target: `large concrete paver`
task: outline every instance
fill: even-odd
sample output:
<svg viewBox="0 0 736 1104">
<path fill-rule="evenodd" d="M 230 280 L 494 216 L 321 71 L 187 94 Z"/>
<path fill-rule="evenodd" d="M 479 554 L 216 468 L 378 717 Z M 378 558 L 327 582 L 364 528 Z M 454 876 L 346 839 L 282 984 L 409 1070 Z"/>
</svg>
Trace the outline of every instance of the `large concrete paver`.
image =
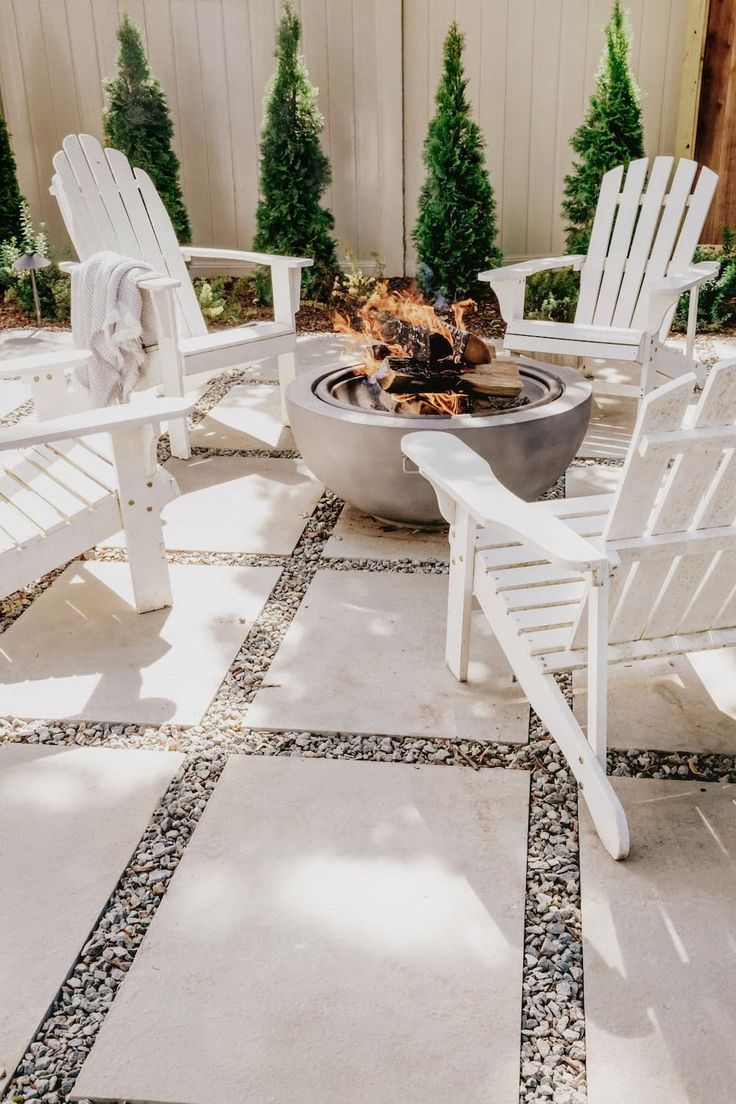
<svg viewBox="0 0 736 1104">
<path fill-rule="evenodd" d="M 128 564 L 76 560 L 3 634 L 0 649 L 0 679 L 3 714 L 23 718 L 78 719 L 142 724 L 198 724 L 279 576 L 279 568 L 171 564 L 173 607 L 139 615 L 133 605 Z"/>
<path fill-rule="evenodd" d="M 424 530 L 398 526 L 371 517 L 347 504 L 341 513 L 334 530 L 325 545 L 323 553 L 327 559 L 411 560 L 416 561 L 440 560 L 446 563 L 449 558 L 447 529 Z"/>
<path fill-rule="evenodd" d="M 318 570 L 269 669 L 268 676 L 247 712 L 247 724 L 255 728 L 348 732 L 416 737 L 427 736 L 521 743 L 528 739 L 529 706 L 483 616 L 477 612 L 473 620 L 469 682 L 459 684 L 444 665 L 447 577 L 433 574 Z"/>
<path fill-rule="evenodd" d="M 529 778 L 525 772 L 280 758 L 231 757 L 74 1089 L 75 1099 L 235 1104 L 513 1104 L 518 1100 L 520 1017 Z"/>
<path fill-rule="evenodd" d="M 581 874 L 584 953 L 588 1100 L 594 1104 L 732 1104 L 736 1079 L 736 929 L 736 789 L 734 785 L 621 778 L 613 781 L 629 817 L 633 846 L 628 861 L 613 863 L 596 836 L 586 811 L 581 817 Z"/>
<path fill-rule="evenodd" d="M 0 747 L 0 880 L 2 899 L 0 907 L 0 1093 L 13 1072 L 75 960 L 137 844 L 156 805 L 184 759 L 179 753 L 11 744 Z"/>
</svg>

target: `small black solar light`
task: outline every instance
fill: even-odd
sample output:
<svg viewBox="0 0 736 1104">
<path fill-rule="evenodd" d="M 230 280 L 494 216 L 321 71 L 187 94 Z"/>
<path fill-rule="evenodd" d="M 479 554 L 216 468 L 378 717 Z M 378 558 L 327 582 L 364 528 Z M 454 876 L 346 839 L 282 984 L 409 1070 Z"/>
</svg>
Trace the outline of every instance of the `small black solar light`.
<svg viewBox="0 0 736 1104">
<path fill-rule="evenodd" d="M 41 311 L 35 275 L 35 271 L 46 267 L 50 265 L 51 261 L 35 251 L 30 251 L 22 254 L 12 263 L 12 267 L 17 271 L 29 271 L 31 280 L 37 323 L 38 328 L 41 328 Z"/>
</svg>

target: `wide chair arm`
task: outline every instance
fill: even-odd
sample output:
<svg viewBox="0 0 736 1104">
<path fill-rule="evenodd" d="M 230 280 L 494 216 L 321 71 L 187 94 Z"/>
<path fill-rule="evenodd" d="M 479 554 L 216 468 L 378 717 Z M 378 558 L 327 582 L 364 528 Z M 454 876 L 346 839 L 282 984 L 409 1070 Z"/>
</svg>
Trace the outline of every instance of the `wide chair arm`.
<svg viewBox="0 0 736 1104">
<path fill-rule="evenodd" d="M 313 265 L 313 259 L 268 254 L 259 252 L 201 247 L 182 246 L 181 251 L 185 261 L 197 257 L 228 262 L 248 262 L 267 266 L 271 268 L 272 293 L 275 321 L 286 325 L 292 330 L 296 329 L 295 317 L 300 305 L 301 270 Z"/>
<path fill-rule="evenodd" d="M 586 258 L 585 255 L 565 255 L 551 258 L 533 259 L 479 273 L 478 280 L 490 283 L 496 295 L 502 316 L 507 323 L 523 317 L 525 285 L 527 279 L 540 272 L 571 267 L 575 271 L 579 271 Z"/>
<path fill-rule="evenodd" d="M 668 311 L 676 305 L 681 295 L 687 292 L 691 292 L 691 309 L 688 321 L 688 337 L 692 325 L 694 331 L 697 309 L 697 293 L 701 284 L 715 278 L 718 274 L 720 266 L 717 262 L 704 261 L 690 266 L 681 273 L 671 274 L 651 282 L 645 289 L 648 297 L 647 310 L 647 332 L 653 333 L 660 329 Z"/>
<path fill-rule="evenodd" d="M 591 574 L 595 585 L 602 583 L 608 576 L 609 561 L 601 551 L 557 518 L 547 512 L 542 503 L 528 503 L 516 496 L 499 481 L 486 461 L 453 434 L 420 431 L 404 436 L 401 443 L 402 451 L 418 467 L 419 471 L 433 486 L 441 505 L 448 500 L 453 503 L 453 508 L 464 510 L 479 527 L 501 527 L 539 552 L 541 556 L 563 567 Z"/>
<path fill-rule="evenodd" d="M 311 267 L 314 263 L 313 259 L 272 254 L 250 251 L 224 249 L 213 247 L 202 247 L 182 246 L 181 251 L 184 259 L 188 261 L 193 258 L 206 258 L 225 261 L 247 262 L 271 267 L 284 266 L 290 268 L 302 268 Z"/>
<path fill-rule="evenodd" d="M 160 398 L 150 397 L 132 403 L 88 410 L 39 422 L 24 421 L 14 426 L 0 430 L 0 451 L 14 449 L 99 433 L 115 434 L 129 429 L 184 417 L 190 413 L 196 403 L 196 398 Z"/>
</svg>

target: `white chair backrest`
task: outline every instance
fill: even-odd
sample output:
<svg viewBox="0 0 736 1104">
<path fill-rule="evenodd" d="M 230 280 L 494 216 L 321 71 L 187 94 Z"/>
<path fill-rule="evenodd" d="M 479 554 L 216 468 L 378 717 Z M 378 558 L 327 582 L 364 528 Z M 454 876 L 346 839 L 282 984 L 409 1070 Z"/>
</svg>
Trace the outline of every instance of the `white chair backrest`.
<svg viewBox="0 0 736 1104">
<path fill-rule="evenodd" d="M 167 274 L 181 282 L 176 294 L 179 331 L 183 337 L 204 335 L 207 330 L 170 218 L 148 174 L 138 168 L 133 170 L 124 154 L 114 149 L 104 149 L 95 137 L 84 135 L 67 135 L 60 151 L 52 158 L 55 171 L 50 192 L 56 197 L 67 229 L 80 260 L 102 250 L 108 250 L 146 261 L 160 274 Z"/>
<path fill-rule="evenodd" d="M 670 274 L 679 274 L 690 265 L 704 225 L 718 180 L 717 174 L 703 166 L 693 189 L 698 166 L 693 160 L 680 159 L 673 170 L 674 158 L 666 156 L 655 157 L 647 180 L 648 158 L 631 162 L 625 175 L 623 166 L 612 169 L 603 177 L 587 256 L 581 271 L 580 293 L 575 318 L 576 323 L 639 329 L 644 326 L 646 306 L 642 292 L 647 284 Z M 673 312 L 669 312 L 662 329 L 666 336 Z"/>
<path fill-rule="evenodd" d="M 603 536 L 609 555 L 614 551 L 620 559 L 612 580 L 609 602 L 609 639 L 612 644 L 736 627 L 736 361 L 723 362 L 712 369 L 701 396 L 697 397 L 692 373 L 657 389 L 642 399 L 637 423 Z M 574 635 L 574 646 L 581 644 L 584 633 L 582 621 Z"/>
</svg>

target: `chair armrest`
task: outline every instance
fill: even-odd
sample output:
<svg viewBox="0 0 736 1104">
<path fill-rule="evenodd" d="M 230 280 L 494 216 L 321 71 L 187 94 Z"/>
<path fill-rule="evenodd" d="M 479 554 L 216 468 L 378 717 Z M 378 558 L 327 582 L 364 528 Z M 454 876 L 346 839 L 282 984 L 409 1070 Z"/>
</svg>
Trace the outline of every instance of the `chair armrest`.
<svg viewBox="0 0 736 1104">
<path fill-rule="evenodd" d="M 567 255 L 559 257 L 531 260 L 479 273 L 478 280 L 489 282 L 498 300 L 501 315 L 507 323 L 523 318 L 524 308 L 525 283 L 527 278 L 539 272 L 555 269 L 570 268 L 578 271 L 586 258 L 582 255 Z"/>
<path fill-rule="evenodd" d="M 36 375 L 59 372 L 81 365 L 91 360 L 92 354 L 88 350 L 75 349 L 63 350 L 17 358 L 6 361 L 0 362 L 0 378 L 15 377 L 32 377 Z"/>
<path fill-rule="evenodd" d="M 533 259 L 515 264 L 489 270 L 479 273 L 478 279 L 492 284 L 497 281 L 512 279 L 523 279 L 542 271 L 570 267 L 578 271 L 585 260 L 585 255 L 566 255 L 554 258 Z"/>
<path fill-rule="evenodd" d="M 66 416 L 35 423 L 27 421 L 0 431 L 0 451 L 104 432 L 114 434 L 119 431 L 183 417 L 192 411 L 196 399 L 188 398 L 148 398 L 133 403 L 83 411 Z"/>
<path fill-rule="evenodd" d="M 155 272 L 151 273 L 142 273 L 134 279 L 139 288 L 152 292 L 173 290 L 180 286 L 181 281 L 168 276 L 163 276 Z M 69 276 L 83 262 L 60 262 L 58 266 L 61 271 Z"/>
<path fill-rule="evenodd" d="M 608 576 L 609 560 L 597 547 L 579 535 L 562 521 L 540 508 L 541 503 L 527 503 L 512 493 L 497 479 L 488 463 L 458 438 L 450 434 L 422 431 L 406 435 L 401 442 L 402 452 L 416 464 L 421 474 L 430 481 L 435 489 L 466 511 L 479 527 L 499 526 L 530 545 L 545 558 L 564 567 L 592 574 L 594 583 L 598 585 Z"/>
<path fill-rule="evenodd" d="M 675 305 L 682 294 L 698 287 L 703 283 L 717 276 L 720 267 L 718 263 L 705 261 L 689 267 L 682 274 L 672 274 L 652 282 L 645 290 L 648 297 L 647 316 L 647 331 L 652 334 L 659 329 L 669 309 Z"/>
<path fill-rule="evenodd" d="M 181 251 L 185 260 L 189 260 L 194 257 L 207 258 L 226 261 L 242 261 L 265 265 L 272 267 L 284 265 L 288 268 L 304 268 L 313 266 L 313 259 L 283 256 L 251 251 L 221 249 L 217 248 L 182 246 Z"/>
</svg>

